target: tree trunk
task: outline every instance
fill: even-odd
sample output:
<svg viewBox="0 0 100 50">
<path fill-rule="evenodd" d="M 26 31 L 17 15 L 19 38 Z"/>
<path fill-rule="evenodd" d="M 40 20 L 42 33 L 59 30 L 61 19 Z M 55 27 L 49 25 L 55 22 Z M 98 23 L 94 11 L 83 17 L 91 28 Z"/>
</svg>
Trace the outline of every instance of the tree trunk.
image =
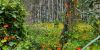
<svg viewBox="0 0 100 50">
<path fill-rule="evenodd" d="M 67 43 L 69 36 L 65 34 L 65 32 L 70 32 L 72 28 L 72 22 L 74 18 L 76 18 L 77 15 L 76 7 L 77 7 L 77 0 L 74 0 L 74 2 L 72 2 L 72 0 L 66 0 L 65 7 L 68 10 L 66 11 L 66 15 L 65 15 L 65 22 L 64 22 L 64 27 L 62 33 L 61 33 L 61 36 L 64 36 L 61 38 L 60 42 L 62 44 L 62 49 L 64 44 Z M 64 41 L 61 40 L 64 39 Z M 74 10 L 72 11 L 72 10 Z M 74 8 L 74 9 L 73 9 Z M 73 17 L 74 16 L 74 17 Z"/>
</svg>

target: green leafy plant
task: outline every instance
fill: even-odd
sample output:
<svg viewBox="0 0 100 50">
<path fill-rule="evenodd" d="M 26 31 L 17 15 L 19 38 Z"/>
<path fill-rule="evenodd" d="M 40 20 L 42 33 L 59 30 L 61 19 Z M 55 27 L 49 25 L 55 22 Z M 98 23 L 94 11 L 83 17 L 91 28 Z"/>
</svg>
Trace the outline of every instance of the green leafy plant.
<svg viewBox="0 0 100 50">
<path fill-rule="evenodd" d="M 20 0 L 0 0 L 0 35 L 1 39 L 0 37 L 0 43 L 3 43 L 1 44 L 0 45 L 6 45 L 12 47 L 16 44 L 14 43 L 17 42 L 21 39 L 24 38 L 24 34 L 25 32 L 23 27 L 24 17 L 26 16 L 26 12 L 23 5 L 21 4 Z"/>
</svg>

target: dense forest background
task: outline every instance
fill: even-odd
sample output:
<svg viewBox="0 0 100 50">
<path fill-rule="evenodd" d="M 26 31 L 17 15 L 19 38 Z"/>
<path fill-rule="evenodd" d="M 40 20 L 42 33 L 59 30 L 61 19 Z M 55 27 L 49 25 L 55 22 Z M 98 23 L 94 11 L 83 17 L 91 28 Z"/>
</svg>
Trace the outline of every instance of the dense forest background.
<svg viewBox="0 0 100 50">
<path fill-rule="evenodd" d="M 100 0 L 0 0 L 0 50 L 100 50 Z"/>
<path fill-rule="evenodd" d="M 60 21 L 63 21 L 64 19 L 65 14 L 67 10 L 66 9 L 64 5 L 67 1 L 68 0 L 40 0 L 42 1 L 38 0 L 23 0 L 23 2 L 27 8 L 27 9 L 30 13 L 29 16 L 30 14 L 30 18 L 27 20 L 32 20 L 29 22 L 42 22 L 47 21 L 52 22 L 56 19 Z M 78 13 L 79 13 L 80 17 L 80 18 L 84 18 L 85 21 L 89 16 L 89 15 L 93 16 L 91 15 L 94 11 L 92 8 L 94 7 L 95 8 L 93 5 L 95 0 L 87 1 L 89 0 L 78 0 L 77 8 L 75 8 Z M 93 15 L 95 15 L 94 13 Z"/>
<path fill-rule="evenodd" d="M 55 18 L 56 19 L 57 19 L 61 21 L 63 20 L 63 16 L 62 18 L 63 14 L 67 11 L 66 10 L 64 6 L 64 2 L 67 0 L 40 0 L 42 1 L 38 0 L 24 0 L 24 2 L 27 8 L 31 14 L 32 17 L 31 18 L 33 22 L 38 22 L 42 21 L 42 22 L 46 21 L 53 22 Z"/>
</svg>

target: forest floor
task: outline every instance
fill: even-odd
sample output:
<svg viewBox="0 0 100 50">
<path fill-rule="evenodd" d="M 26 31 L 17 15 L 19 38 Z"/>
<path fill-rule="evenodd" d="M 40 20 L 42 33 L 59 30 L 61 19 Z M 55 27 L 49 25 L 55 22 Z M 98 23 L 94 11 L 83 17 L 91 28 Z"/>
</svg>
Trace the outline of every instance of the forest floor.
<svg viewBox="0 0 100 50">
<path fill-rule="evenodd" d="M 26 34 L 27 40 L 31 41 L 35 41 L 33 42 L 29 42 L 33 44 L 34 44 L 34 47 L 35 49 L 39 47 L 43 47 L 42 50 L 43 48 L 48 50 L 48 48 L 51 49 L 49 48 L 56 49 L 58 47 L 60 47 L 59 41 L 61 38 L 61 33 L 64 26 L 63 27 L 63 23 L 59 23 L 59 24 L 55 26 L 54 23 L 34 23 L 36 24 L 28 25 L 25 26 L 28 33 Z M 89 41 L 87 42 L 85 42 L 86 38 L 85 40 L 84 38 L 88 36 L 89 35 L 83 36 L 85 35 L 83 34 L 78 35 L 80 36 L 83 35 L 82 37 L 83 39 L 84 41 L 80 41 L 75 39 L 76 40 L 73 40 L 70 38 L 67 43 L 64 44 L 63 50 L 67 50 L 65 49 L 70 50 L 75 50 L 76 49 L 84 43 L 84 47 L 87 43 L 89 43 Z M 86 48 L 86 50 L 99 50 L 100 48 L 100 46 L 96 44 L 94 44 Z M 76 33 L 75 35 L 72 36 L 78 37 L 78 36 Z M 36 45 L 38 43 L 39 46 Z M 80 39 L 82 38 L 77 38 Z"/>
</svg>

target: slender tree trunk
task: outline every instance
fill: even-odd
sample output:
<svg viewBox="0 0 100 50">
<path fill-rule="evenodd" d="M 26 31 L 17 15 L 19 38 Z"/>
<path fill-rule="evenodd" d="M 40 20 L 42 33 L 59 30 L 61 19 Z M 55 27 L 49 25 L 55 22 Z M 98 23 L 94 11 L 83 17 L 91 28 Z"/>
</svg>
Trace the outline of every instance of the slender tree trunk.
<svg viewBox="0 0 100 50">
<path fill-rule="evenodd" d="M 75 1 L 73 3 L 72 0 L 66 0 L 65 7 L 67 11 L 66 12 L 64 25 L 64 28 L 61 34 L 61 35 L 64 37 L 60 39 L 66 39 L 63 41 L 61 41 L 62 47 L 63 49 L 63 45 L 66 43 L 67 43 L 69 36 L 64 33 L 67 32 L 71 31 L 72 27 L 72 23 L 73 17 L 74 15 L 76 18 L 77 13 L 76 9 L 77 5 L 77 0 L 73 0 Z M 75 9 L 72 9 L 73 8 Z M 72 10 L 73 10 L 73 11 L 72 12 Z"/>
</svg>

